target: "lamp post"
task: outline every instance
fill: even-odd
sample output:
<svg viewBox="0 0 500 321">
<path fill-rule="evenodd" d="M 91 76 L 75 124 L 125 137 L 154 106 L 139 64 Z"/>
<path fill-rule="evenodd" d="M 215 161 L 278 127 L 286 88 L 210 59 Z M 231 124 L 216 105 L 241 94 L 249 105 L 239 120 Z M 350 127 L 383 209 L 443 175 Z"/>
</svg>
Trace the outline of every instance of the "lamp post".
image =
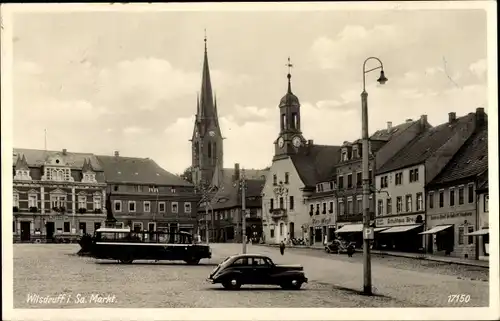
<svg viewBox="0 0 500 321">
<path fill-rule="evenodd" d="M 380 76 L 377 81 L 382 85 L 388 80 L 385 76 L 383 66 L 383 64 L 379 58 L 373 57 L 368 57 L 363 64 L 363 90 L 361 94 L 362 106 L 362 159 L 363 205 L 363 237 L 364 241 L 363 252 L 363 262 L 364 282 L 363 293 L 366 295 L 372 295 L 371 272 L 370 245 L 370 239 L 368 235 L 373 236 L 373 231 L 367 232 L 370 228 L 369 197 L 370 193 L 369 160 L 369 149 L 368 122 L 368 111 L 367 100 L 368 94 L 365 87 L 365 78 L 366 74 L 372 71 L 380 69 Z M 380 66 L 367 70 L 366 69 L 366 63 L 371 60 L 377 60 Z"/>
<path fill-rule="evenodd" d="M 240 181 L 239 183 L 241 191 L 241 198 L 242 206 L 241 210 L 242 214 L 242 220 L 241 225 L 242 223 L 242 253 L 246 255 L 246 201 L 246 181 L 245 172 L 242 168 Z"/>
</svg>

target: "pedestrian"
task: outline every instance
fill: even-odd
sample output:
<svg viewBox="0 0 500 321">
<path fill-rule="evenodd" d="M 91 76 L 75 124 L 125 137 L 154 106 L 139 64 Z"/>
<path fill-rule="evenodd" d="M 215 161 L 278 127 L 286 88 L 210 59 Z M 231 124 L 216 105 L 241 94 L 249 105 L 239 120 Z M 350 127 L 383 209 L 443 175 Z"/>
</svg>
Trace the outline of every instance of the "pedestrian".
<svg viewBox="0 0 500 321">
<path fill-rule="evenodd" d="M 282 240 L 280 243 L 280 247 L 279 245 L 281 255 L 284 255 L 285 248 L 285 244 Z"/>
<path fill-rule="evenodd" d="M 352 257 L 355 250 L 354 247 L 354 246 L 352 243 L 348 245 L 347 249 L 347 253 L 349 257 Z"/>
</svg>

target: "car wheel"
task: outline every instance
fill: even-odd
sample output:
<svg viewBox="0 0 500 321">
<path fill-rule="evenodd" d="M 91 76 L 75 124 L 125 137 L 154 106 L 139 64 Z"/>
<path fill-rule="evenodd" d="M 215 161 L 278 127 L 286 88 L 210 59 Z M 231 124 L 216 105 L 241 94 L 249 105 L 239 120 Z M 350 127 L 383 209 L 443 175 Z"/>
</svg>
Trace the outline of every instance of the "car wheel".
<svg viewBox="0 0 500 321">
<path fill-rule="evenodd" d="M 293 279 L 283 284 L 280 286 L 284 289 L 291 290 L 299 290 L 301 287 L 303 283 L 303 282 L 296 279 Z"/>
<path fill-rule="evenodd" d="M 226 281 L 222 283 L 223 287 L 227 289 L 234 290 L 236 290 L 240 288 L 241 286 L 241 284 L 238 278 L 236 277 L 231 277 Z"/>
</svg>

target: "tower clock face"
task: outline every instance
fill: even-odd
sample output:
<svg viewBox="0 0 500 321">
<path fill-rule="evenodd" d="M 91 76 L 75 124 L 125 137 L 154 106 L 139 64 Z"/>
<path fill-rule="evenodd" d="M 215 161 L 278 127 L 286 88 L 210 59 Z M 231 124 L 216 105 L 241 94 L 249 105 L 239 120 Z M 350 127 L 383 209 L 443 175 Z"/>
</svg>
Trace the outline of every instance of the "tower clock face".
<svg viewBox="0 0 500 321">
<path fill-rule="evenodd" d="M 296 136 L 295 136 L 292 141 L 293 145 L 296 147 L 300 147 L 302 143 L 300 137 Z"/>
<path fill-rule="evenodd" d="M 215 132 L 213 131 L 209 131 L 209 136 L 213 137 L 214 135 L 215 137 Z"/>
<path fill-rule="evenodd" d="M 278 141 L 278 145 L 281 149 L 284 145 L 284 141 L 283 137 L 279 137 Z"/>
</svg>

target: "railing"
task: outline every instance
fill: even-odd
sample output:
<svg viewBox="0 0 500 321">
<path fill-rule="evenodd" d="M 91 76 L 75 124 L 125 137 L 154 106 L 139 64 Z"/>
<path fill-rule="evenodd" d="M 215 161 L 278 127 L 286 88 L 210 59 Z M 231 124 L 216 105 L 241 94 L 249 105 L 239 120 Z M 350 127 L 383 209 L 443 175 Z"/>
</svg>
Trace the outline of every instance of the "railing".
<svg viewBox="0 0 500 321">
<path fill-rule="evenodd" d="M 280 208 L 276 208 L 271 210 L 271 216 L 273 219 L 277 219 L 283 217 L 284 217 L 288 214 L 287 213 L 286 209 Z"/>
</svg>

